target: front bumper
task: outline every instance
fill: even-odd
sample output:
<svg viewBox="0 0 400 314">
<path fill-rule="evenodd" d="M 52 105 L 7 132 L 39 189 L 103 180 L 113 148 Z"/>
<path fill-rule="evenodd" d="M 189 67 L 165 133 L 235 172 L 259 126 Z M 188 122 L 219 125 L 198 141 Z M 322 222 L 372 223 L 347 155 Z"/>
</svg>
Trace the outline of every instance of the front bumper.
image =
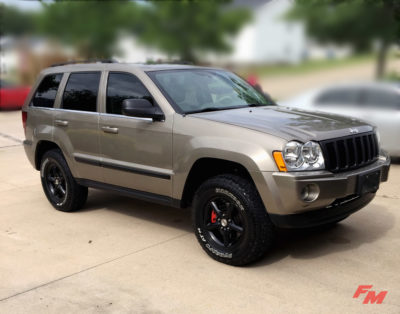
<svg viewBox="0 0 400 314">
<path fill-rule="evenodd" d="M 387 182 L 390 165 L 390 159 L 386 154 L 382 153 L 378 160 L 372 164 L 355 170 L 341 173 L 332 173 L 328 171 L 298 172 L 263 172 L 264 179 L 268 187 L 268 193 L 260 193 L 271 219 L 277 226 L 290 227 L 302 227 L 327 223 L 347 216 L 369 203 L 373 198 L 376 193 L 365 193 L 360 189 L 359 184 L 360 178 L 370 173 L 379 172 L 379 182 Z M 319 188 L 319 196 L 315 201 L 311 202 L 304 201 L 301 196 L 302 191 L 308 184 L 316 184 Z M 346 199 L 345 206 L 339 203 Z"/>
</svg>

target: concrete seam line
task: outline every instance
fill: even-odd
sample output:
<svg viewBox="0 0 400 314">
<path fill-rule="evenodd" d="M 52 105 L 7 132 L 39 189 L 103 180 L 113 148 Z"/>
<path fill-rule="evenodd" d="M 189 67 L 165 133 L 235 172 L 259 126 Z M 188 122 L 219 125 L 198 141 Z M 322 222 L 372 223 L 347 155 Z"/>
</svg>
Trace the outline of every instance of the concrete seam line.
<svg viewBox="0 0 400 314">
<path fill-rule="evenodd" d="M 0 149 L 14 147 L 18 147 L 22 145 L 20 144 L 16 144 L 12 145 L 0 146 Z"/>
<path fill-rule="evenodd" d="M 8 135 L 4 133 L 0 132 L 0 136 L 4 138 L 9 139 L 15 142 L 23 144 L 22 143 L 23 141 L 15 137 Z"/>
<path fill-rule="evenodd" d="M 84 272 L 89 271 L 96 268 L 115 261 L 146 250 L 163 244 L 174 240 L 188 235 L 192 233 L 187 232 L 179 235 L 161 242 L 156 243 L 152 245 L 146 247 L 129 253 L 112 259 L 92 266 L 74 273 L 55 279 L 50 281 L 31 288 L 14 294 L 9 296 L 2 299 L 0 299 L 0 302 L 5 301 L 12 298 L 29 292 L 49 285 L 56 282 L 78 275 Z"/>
<path fill-rule="evenodd" d="M 386 198 L 391 199 L 400 199 L 400 198 L 399 196 L 389 195 L 376 195 L 376 197 Z"/>
</svg>

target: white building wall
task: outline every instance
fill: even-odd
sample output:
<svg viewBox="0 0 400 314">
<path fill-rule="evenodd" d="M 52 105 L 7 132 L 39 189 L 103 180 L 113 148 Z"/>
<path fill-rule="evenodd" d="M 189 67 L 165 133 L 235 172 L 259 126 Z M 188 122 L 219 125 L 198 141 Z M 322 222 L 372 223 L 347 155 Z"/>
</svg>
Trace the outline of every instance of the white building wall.
<svg viewBox="0 0 400 314">
<path fill-rule="evenodd" d="M 241 31 L 234 41 L 234 47 L 232 55 L 228 56 L 229 61 L 244 63 L 298 63 L 304 58 L 306 49 L 306 36 L 303 24 L 298 22 L 290 22 L 285 19 L 284 15 L 289 10 L 292 5 L 292 0 L 273 0 L 258 7 L 253 13 L 253 21 Z"/>
</svg>

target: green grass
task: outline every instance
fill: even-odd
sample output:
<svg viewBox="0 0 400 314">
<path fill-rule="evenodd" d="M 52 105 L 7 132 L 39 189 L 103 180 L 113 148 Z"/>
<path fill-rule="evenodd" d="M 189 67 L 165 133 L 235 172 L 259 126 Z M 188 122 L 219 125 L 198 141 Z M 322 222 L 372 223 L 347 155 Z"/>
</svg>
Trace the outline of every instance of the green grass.
<svg viewBox="0 0 400 314">
<path fill-rule="evenodd" d="M 295 75 L 299 75 L 316 71 L 326 70 L 338 67 L 344 67 L 357 64 L 368 62 L 374 62 L 374 58 L 375 58 L 373 54 L 368 54 L 364 55 L 356 55 L 343 59 L 320 60 L 306 61 L 300 64 L 296 65 L 286 65 L 282 64 L 278 65 L 268 65 L 254 66 L 244 67 L 236 70 L 241 76 L 247 77 L 251 73 L 264 77 L 272 76 Z"/>
</svg>

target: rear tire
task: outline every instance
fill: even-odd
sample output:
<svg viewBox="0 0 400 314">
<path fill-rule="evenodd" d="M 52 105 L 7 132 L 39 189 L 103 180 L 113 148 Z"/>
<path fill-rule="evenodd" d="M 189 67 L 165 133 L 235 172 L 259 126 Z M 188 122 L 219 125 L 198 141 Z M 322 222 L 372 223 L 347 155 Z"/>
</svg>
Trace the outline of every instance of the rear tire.
<svg viewBox="0 0 400 314">
<path fill-rule="evenodd" d="M 46 196 L 49 201 L 55 209 L 66 212 L 70 212 L 75 211 L 83 207 L 87 199 L 88 192 L 88 188 L 80 185 L 75 181 L 65 160 L 60 149 L 54 149 L 46 152 L 41 161 L 40 173 L 42 186 Z"/>
<path fill-rule="evenodd" d="M 192 214 L 195 233 L 200 244 L 207 254 L 217 261 L 231 265 L 240 266 L 254 262 L 262 258 L 272 245 L 275 233 L 275 229 L 270 219 L 253 183 L 241 177 L 227 174 L 214 177 L 203 183 L 196 192 L 193 204 Z"/>
</svg>

